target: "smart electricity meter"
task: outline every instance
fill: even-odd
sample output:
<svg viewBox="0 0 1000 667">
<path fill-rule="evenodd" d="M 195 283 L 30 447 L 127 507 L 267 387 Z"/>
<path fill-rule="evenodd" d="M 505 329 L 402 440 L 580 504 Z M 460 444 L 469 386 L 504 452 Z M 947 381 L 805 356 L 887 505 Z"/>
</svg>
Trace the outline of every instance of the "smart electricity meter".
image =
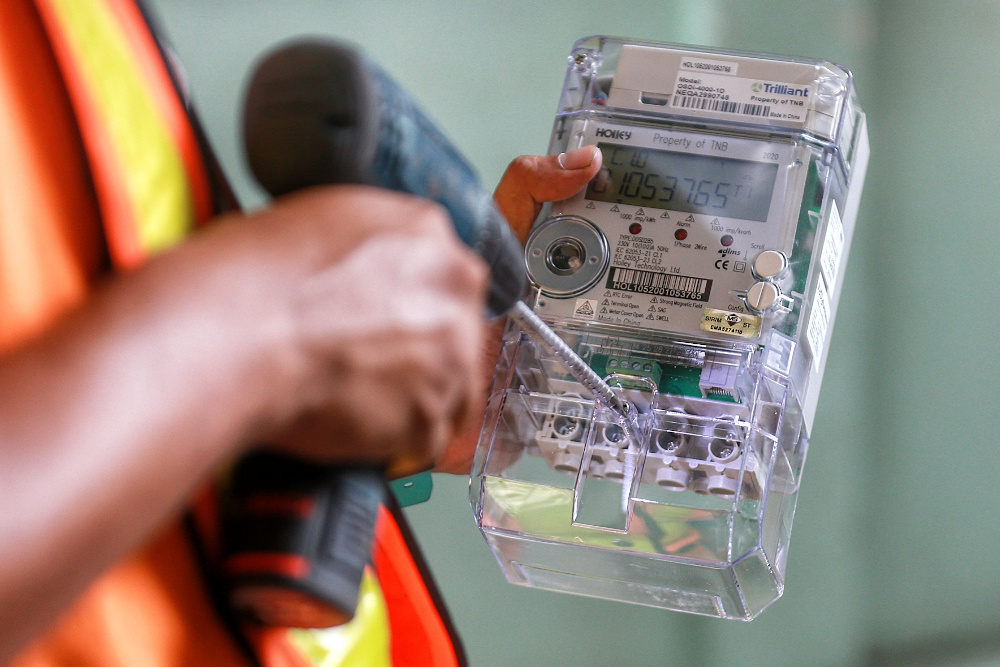
<svg viewBox="0 0 1000 667">
<path fill-rule="evenodd" d="M 511 324 L 506 331 L 472 475 L 471 499 L 477 523 L 510 583 L 726 618 L 750 620 L 782 594 L 792 519 L 869 155 L 866 125 L 850 71 L 829 62 L 591 36 L 575 44 L 548 151 L 553 154 L 592 144 L 602 151 L 603 168 L 582 192 L 543 211 L 525 246 L 525 262 L 532 284 L 532 307 L 584 361 L 637 409 L 639 431 L 633 439 L 555 357 Z"/>
</svg>

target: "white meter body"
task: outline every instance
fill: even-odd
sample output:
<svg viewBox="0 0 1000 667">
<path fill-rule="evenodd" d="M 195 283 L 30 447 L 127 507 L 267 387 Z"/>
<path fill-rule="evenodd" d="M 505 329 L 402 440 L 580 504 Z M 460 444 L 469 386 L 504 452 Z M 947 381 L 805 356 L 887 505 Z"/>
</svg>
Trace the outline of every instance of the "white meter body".
<svg viewBox="0 0 1000 667">
<path fill-rule="evenodd" d="M 602 169 L 584 191 L 543 211 L 526 244 L 525 262 L 533 287 L 534 310 L 596 371 L 633 403 L 640 414 L 638 441 L 623 439 L 615 421 L 553 356 L 511 326 L 507 331 L 478 448 L 470 493 L 477 521 L 510 582 L 726 618 L 751 619 L 782 594 L 790 526 L 868 159 L 867 131 L 850 72 L 831 63 L 592 36 L 575 44 L 549 149 L 553 154 L 592 144 L 602 151 Z"/>
</svg>

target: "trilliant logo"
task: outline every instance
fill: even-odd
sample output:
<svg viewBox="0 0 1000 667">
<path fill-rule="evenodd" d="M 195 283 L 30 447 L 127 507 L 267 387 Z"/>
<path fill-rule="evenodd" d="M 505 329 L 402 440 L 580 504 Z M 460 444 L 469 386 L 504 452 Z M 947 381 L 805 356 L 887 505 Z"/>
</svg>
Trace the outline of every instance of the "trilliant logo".
<svg viewBox="0 0 1000 667">
<path fill-rule="evenodd" d="M 799 88 L 792 87 L 785 84 L 776 84 L 756 82 L 751 85 L 751 90 L 756 93 L 778 94 L 802 97 L 808 97 L 809 91 L 807 87 Z"/>
</svg>

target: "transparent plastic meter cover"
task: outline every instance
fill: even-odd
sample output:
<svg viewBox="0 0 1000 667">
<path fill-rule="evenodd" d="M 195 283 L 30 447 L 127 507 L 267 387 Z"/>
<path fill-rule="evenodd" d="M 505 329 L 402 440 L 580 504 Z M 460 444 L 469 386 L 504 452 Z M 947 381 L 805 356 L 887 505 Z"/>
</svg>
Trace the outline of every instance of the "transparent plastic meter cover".
<svg viewBox="0 0 1000 667">
<path fill-rule="evenodd" d="M 552 135 L 550 154 L 595 144 L 603 153 L 603 169 L 584 191 L 543 211 L 524 249 L 534 310 L 593 368 L 637 407 L 641 432 L 635 443 L 623 437 L 614 419 L 564 367 L 513 325 L 506 331 L 473 469 L 471 499 L 477 522 L 508 580 L 517 584 L 726 618 L 750 620 L 781 595 L 793 514 L 868 158 L 867 128 L 848 70 L 828 62 L 595 37 L 574 45 Z"/>
</svg>

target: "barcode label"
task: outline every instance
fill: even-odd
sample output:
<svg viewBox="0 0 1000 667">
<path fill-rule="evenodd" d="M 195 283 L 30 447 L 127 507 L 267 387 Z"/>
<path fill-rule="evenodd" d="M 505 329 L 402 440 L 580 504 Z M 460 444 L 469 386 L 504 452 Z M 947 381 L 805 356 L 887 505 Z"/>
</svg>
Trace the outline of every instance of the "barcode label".
<svg viewBox="0 0 1000 667">
<path fill-rule="evenodd" d="M 709 298 L 712 280 L 671 274 L 658 273 L 634 269 L 612 266 L 609 273 L 606 288 L 610 289 L 662 296 L 673 298 L 707 302 Z"/>
<path fill-rule="evenodd" d="M 730 113 L 743 115 L 768 117 L 772 108 L 768 105 L 743 103 L 701 97 L 697 97 L 682 95 L 674 95 L 673 107 Z"/>
</svg>

